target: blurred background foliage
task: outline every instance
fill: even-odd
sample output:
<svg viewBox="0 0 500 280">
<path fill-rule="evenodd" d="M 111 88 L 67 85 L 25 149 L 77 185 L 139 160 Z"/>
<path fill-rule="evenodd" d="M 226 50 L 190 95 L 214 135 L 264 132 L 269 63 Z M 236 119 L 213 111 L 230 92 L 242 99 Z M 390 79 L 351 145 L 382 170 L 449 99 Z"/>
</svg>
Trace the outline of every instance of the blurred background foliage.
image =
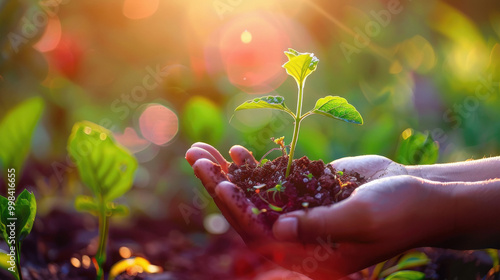
<svg viewBox="0 0 500 280">
<path fill-rule="evenodd" d="M 301 52 L 313 52 L 320 60 L 317 71 L 309 78 L 305 91 L 304 108 L 312 108 L 315 100 L 325 95 L 337 95 L 347 98 L 361 113 L 366 123 L 361 127 L 314 116 L 304 121 L 296 154 L 327 162 L 341 157 L 365 154 L 379 154 L 407 164 L 415 163 L 412 158 L 399 158 L 396 153 L 400 140 L 418 134 L 417 140 L 432 148 L 422 135 L 430 135 L 439 145 L 439 158 L 430 161 L 447 162 L 499 155 L 500 151 L 500 43 L 500 2 L 491 0 L 465 1 L 413 1 L 399 0 L 377 1 L 356 0 L 344 1 L 309 0 L 269 1 L 226 0 L 204 1 L 159 0 L 83 1 L 61 0 L 44 1 L 22 0 L 2 0 L 0 4 L 0 118 L 22 101 L 34 96 L 42 97 L 46 108 L 33 136 L 31 153 L 25 166 L 22 182 L 33 185 L 39 200 L 40 216 L 56 207 L 72 210 L 74 196 L 85 192 L 67 155 L 66 143 L 74 123 L 83 120 L 94 122 L 111 130 L 119 142 L 135 154 L 139 162 L 133 189 L 123 199 L 131 208 L 132 215 L 146 215 L 154 219 L 168 218 L 196 231 L 220 232 L 203 222 L 203 217 L 217 211 L 214 205 L 194 202 L 207 196 L 184 158 L 184 152 L 196 141 L 208 142 L 227 155 L 226 151 L 234 144 L 246 145 L 259 158 L 274 146 L 270 138 L 283 136 L 290 142 L 293 122 L 286 115 L 266 110 L 233 113 L 234 108 L 243 101 L 262 94 L 278 94 L 284 96 L 290 109 L 295 107 L 296 84 L 280 66 L 287 60 L 283 53 L 289 46 Z"/>
</svg>

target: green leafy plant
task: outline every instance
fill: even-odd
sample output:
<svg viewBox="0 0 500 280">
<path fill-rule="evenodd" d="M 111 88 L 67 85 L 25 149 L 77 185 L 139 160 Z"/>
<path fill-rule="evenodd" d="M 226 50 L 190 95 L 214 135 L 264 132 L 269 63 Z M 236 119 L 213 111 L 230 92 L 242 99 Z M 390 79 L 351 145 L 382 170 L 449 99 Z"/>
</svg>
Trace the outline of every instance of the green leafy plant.
<svg viewBox="0 0 500 280">
<path fill-rule="evenodd" d="M 289 175 L 298 138 L 301 122 L 305 118 L 314 114 L 322 115 L 344 121 L 359 124 L 363 124 L 363 119 L 357 110 L 343 98 L 338 96 L 328 96 L 318 99 L 313 109 L 303 114 L 302 113 L 303 93 L 306 80 L 309 75 L 316 70 L 319 60 L 311 53 L 301 53 L 289 48 L 285 53 L 289 60 L 283 66 L 288 74 L 294 78 L 298 87 L 298 93 L 297 108 L 295 114 L 285 105 L 283 96 L 266 96 L 247 101 L 237 107 L 235 111 L 247 109 L 253 109 L 264 108 L 280 110 L 289 114 L 295 120 L 293 135 L 290 147 L 290 151 L 288 157 L 288 163 L 285 178 Z"/>
<path fill-rule="evenodd" d="M 31 138 L 42 113 L 44 106 L 43 100 L 37 96 L 21 103 L 9 111 L 5 116 L 0 123 L 0 165 L 4 179 L 7 183 L 7 169 L 14 168 L 14 173 L 16 178 L 20 175 L 23 166 L 30 149 Z"/>
<path fill-rule="evenodd" d="M 439 146 L 437 142 L 433 140 L 432 136 L 428 133 L 422 133 L 409 128 L 402 132 L 400 142 L 397 149 L 396 156 L 396 161 L 402 164 L 408 165 L 412 165 L 433 164 L 437 161 L 439 154 Z"/>
<path fill-rule="evenodd" d="M 0 230 L 2 238 L 4 239 L 8 246 L 8 252 L 0 252 L 0 267 L 10 271 L 15 278 L 21 280 L 23 279 L 21 271 L 20 259 L 21 247 L 22 242 L 31 231 L 33 226 L 36 214 L 36 200 L 34 194 L 24 189 L 14 202 L 13 200 L 15 194 L 9 194 L 8 198 L 0 196 Z"/>
<path fill-rule="evenodd" d="M 100 126 L 87 121 L 75 123 L 68 141 L 68 152 L 77 165 L 78 171 L 82 181 L 91 191 L 94 196 L 80 196 L 75 199 L 75 207 L 78 211 L 89 212 L 99 218 L 99 244 L 97 253 L 95 258 L 97 265 L 97 280 L 101 280 L 104 276 L 103 265 L 106 259 L 106 247 L 109 224 L 109 217 L 116 215 L 125 215 L 129 212 L 127 207 L 113 202 L 112 201 L 126 193 L 132 186 L 135 171 L 137 167 L 137 161 L 127 150 L 122 147 L 115 141 L 111 132 Z"/>
</svg>

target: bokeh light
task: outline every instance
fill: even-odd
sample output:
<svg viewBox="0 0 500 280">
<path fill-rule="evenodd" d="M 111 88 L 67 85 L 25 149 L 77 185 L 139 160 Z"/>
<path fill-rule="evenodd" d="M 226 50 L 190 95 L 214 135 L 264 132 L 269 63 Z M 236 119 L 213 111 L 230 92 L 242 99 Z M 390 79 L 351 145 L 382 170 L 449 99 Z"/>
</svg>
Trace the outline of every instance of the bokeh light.
<svg viewBox="0 0 500 280">
<path fill-rule="evenodd" d="M 146 18 L 154 14 L 158 9 L 159 4 L 159 0 L 125 0 L 123 6 L 123 13 L 127 18 L 132 19 L 141 19 Z"/>
<path fill-rule="evenodd" d="M 209 233 L 216 234 L 221 234 L 226 232 L 229 228 L 229 224 L 224 217 L 219 213 L 213 213 L 208 215 L 204 218 L 204 219 L 203 223 L 205 228 Z"/>
<path fill-rule="evenodd" d="M 178 131 L 178 118 L 176 114 L 171 110 L 164 106 L 160 104 L 148 104 L 142 112 L 139 118 L 139 124 L 142 135 L 144 138 L 157 145 L 165 145 L 174 138 Z"/>
<path fill-rule="evenodd" d="M 61 23 L 58 17 L 55 16 L 48 19 L 48 23 L 43 35 L 37 43 L 32 46 L 40 52 L 46 52 L 54 50 L 60 42 L 62 32 L 61 27 Z"/>
</svg>

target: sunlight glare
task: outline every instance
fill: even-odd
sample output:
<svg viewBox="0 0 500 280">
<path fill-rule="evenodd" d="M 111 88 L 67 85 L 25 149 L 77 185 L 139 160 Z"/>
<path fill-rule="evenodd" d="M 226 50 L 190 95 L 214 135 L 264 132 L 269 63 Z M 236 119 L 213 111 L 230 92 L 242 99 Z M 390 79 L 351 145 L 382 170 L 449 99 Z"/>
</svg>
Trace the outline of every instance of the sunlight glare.
<svg viewBox="0 0 500 280">
<path fill-rule="evenodd" d="M 252 35 L 248 30 L 244 30 L 246 31 L 242 32 L 241 37 L 241 41 L 246 44 L 250 43 L 252 40 Z"/>
</svg>

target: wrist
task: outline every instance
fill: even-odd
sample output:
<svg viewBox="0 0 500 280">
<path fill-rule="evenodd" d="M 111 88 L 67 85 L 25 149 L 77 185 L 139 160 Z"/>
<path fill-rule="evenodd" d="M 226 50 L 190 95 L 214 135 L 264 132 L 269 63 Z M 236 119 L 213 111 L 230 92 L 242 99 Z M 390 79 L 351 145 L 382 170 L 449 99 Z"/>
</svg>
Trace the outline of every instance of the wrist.
<svg viewBox="0 0 500 280">
<path fill-rule="evenodd" d="M 452 234 L 453 238 L 450 245 L 455 248 L 460 249 L 500 248 L 500 241 L 498 237 L 500 234 L 500 222 L 498 222 L 498 215 L 500 208 L 498 201 L 500 201 L 500 180 L 491 180 L 471 183 L 463 182 L 458 182 L 453 184 L 450 199 L 453 203 L 454 215 L 454 230 Z"/>
</svg>

